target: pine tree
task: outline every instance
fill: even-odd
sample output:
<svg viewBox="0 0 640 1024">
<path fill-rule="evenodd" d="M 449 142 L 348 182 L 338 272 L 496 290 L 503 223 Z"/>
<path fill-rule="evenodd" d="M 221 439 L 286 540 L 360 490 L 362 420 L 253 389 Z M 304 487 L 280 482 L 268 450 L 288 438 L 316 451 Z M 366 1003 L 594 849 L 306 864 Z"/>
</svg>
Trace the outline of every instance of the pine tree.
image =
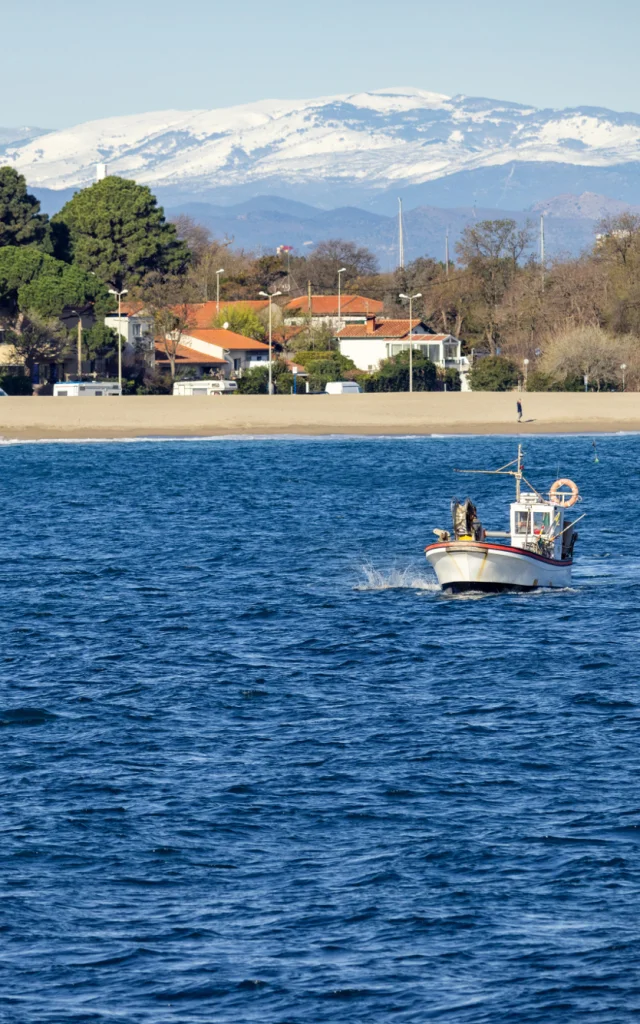
<svg viewBox="0 0 640 1024">
<path fill-rule="evenodd" d="M 40 202 L 27 192 L 26 179 L 9 166 L 0 167 L 0 247 L 32 245 L 41 243 L 47 235 L 48 219 L 46 215 L 40 213 Z"/>
<path fill-rule="evenodd" d="M 67 233 L 65 257 L 83 270 L 95 274 L 100 281 L 117 290 L 143 285 L 166 276 L 182 273 L 189 265 L 190 254 L 185 244 L 177 238 L 175 226 L 165 221 L 164 212 L 149 189 L 132 181 L 112 175 L 76 193 L 53 220 L 56 229 Z"/>
</svg>

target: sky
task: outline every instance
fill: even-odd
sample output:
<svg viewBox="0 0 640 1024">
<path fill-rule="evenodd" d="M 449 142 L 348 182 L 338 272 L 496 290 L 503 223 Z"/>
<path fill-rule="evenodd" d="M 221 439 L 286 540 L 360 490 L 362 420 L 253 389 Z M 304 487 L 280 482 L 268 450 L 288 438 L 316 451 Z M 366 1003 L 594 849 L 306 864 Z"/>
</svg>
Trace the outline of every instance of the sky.
<svg viewBox="0 0 640 1024">
<path fill-rule="evenodd" d="M 166 109 L 201 109 L 255 102 L 265 98 L 296 99 L 408 85 L 450 95 L 462 94 L 504 99 L 541 107 L 594 106 L 640 112 L 640 64 L 637 60 L 640 5 L 630 0 L 531 0 L 525 4 L 507 0 L 398 0 L 392 5 L 386 0 L 281 0 L 270 6 L 256 0 L 111 0 L 108 4 L 85 0 L 3 0 L 1 19 L 3 41 L 3 88 L 0 92 L 0 126 L 62 127 L 104 117 Z"/>
</svg>

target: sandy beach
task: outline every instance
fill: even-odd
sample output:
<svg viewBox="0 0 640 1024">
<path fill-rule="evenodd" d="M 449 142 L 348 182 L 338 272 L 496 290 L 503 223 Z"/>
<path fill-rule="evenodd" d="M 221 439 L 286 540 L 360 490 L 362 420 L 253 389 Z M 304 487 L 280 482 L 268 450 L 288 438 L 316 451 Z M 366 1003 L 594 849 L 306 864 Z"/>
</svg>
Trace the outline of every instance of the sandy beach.
<svg viewBox="0 0 640 1024">
<path fill-rule="evenodd" d="M 521 396 L 524 412 L 522 423 L 517 424 L 515 393 L 419 393 L 411 394 L 372 394 L 333 396 L 255 396 L 203 397 L 141 396 L 117 398 L 45 398 L 13 397 L 0 399 L 0 434 L 5 440 L 105 438 L 159 436 L 211 436 L 235 434 L 352 434 L 375 435 L 412 434 L 473 434 L 640 431 L 640 396 L 636 393 L 528 393 Z"/>
</svg>

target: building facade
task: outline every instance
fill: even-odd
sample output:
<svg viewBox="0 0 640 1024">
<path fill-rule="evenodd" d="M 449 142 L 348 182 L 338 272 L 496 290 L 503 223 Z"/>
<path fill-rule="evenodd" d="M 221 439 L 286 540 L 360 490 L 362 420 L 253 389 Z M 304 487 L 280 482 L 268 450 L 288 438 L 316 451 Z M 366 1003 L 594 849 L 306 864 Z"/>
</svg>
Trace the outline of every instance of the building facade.
<svg viewBox="0 0 640 1024">
<path fill-rule="evenodd" d="M 467 377 L 470 367 L 469 359 L 461 353 L 461 341 L 450 334 L 435 334 L 422 320 L 386 320 L 371 316 L 362 324 L 346 325 L 337 335 L 341 354 L 351 359 L 359 369 L 372 372 L 380 367 L 381 362 L 407 350 L 410 343 L 414 352 L 420 352 L 441 369 L 454 369 L 460 374 L 462 390 L 468 390 Z"/>
</svg>

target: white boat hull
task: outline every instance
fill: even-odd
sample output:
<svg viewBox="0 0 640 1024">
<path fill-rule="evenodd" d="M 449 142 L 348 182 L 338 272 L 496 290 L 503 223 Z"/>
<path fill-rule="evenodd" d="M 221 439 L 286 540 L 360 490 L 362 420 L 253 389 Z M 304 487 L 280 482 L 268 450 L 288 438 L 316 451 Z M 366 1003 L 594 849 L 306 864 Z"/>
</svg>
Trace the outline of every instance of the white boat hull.
<svg viewBox="0 0 640 1024">
<path fill-rule="evenodd" d="M 435 570 L 439 584 L 445 590 L 459 592 L 467 590 L 486 591 L 515 590 L 525 591 L 540 588 L 560 588 L 570 585 L 571 579 L 572 561 L 552 559 L 510 546 L 482 542 L 462 541 L 452 541 L 429 545 L 425 550 L 426 558 Z"/>
</svg>

